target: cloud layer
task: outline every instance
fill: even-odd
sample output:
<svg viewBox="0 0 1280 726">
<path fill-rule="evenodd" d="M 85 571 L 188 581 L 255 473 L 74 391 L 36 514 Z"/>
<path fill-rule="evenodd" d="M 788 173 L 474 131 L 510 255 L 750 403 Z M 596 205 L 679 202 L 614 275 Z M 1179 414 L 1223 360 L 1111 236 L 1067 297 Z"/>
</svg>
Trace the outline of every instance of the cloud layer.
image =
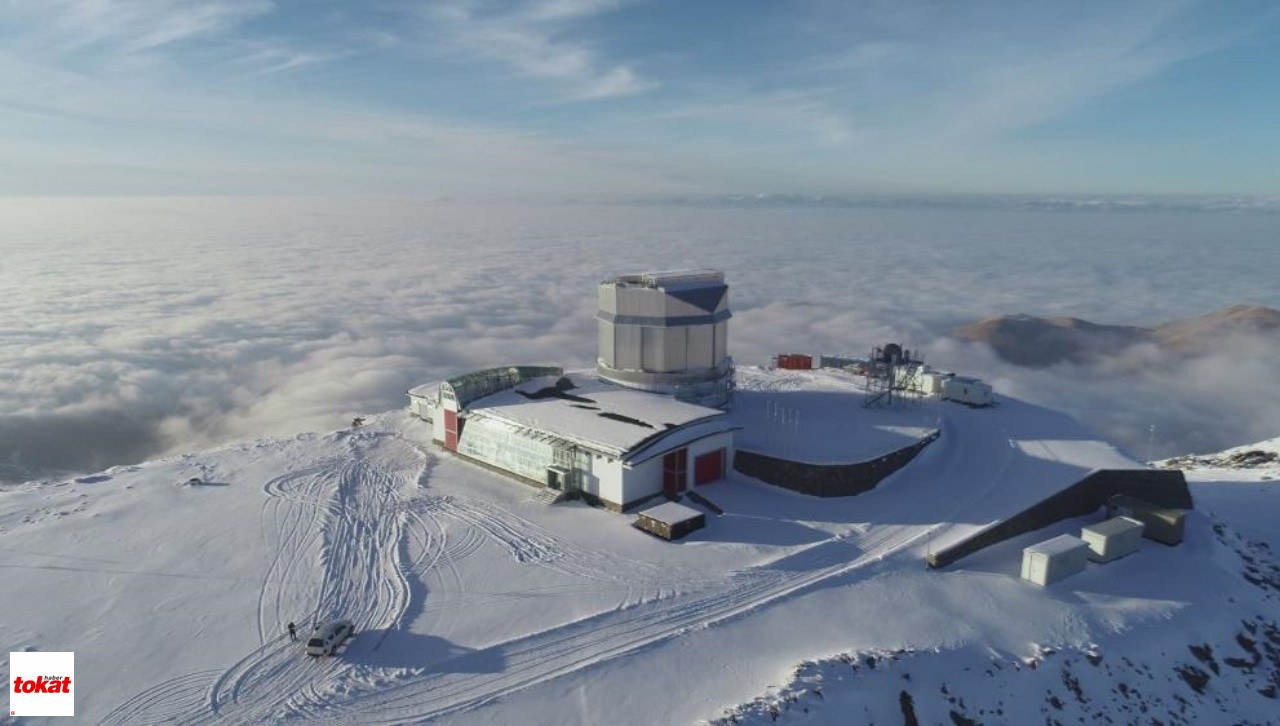
<svg viewBox="0 0 1280 726">
<path fill-rule="evenodd" d="M 1256 261 L 1266 258 L 1280 222 L 1272 215 L 1204 215 L 1175 212 L 1081 215 L 1039 211 L 936 209 L 748 209 L 572 206 L 490 207 L 397 200 L 282 200 L 0 199 L 0 290 L 8 303 L 0 331 L 0 482 L 83 471 L 237 439 L 339 427 L 355 415 L 402 406 L 404 390 L 415 384 L 492 363 L 544 361 L 586 367 L 594 358 L 594 283 L 611 273 L 635 269 L 708 266 L 726 269 L 732 288 L 731 352 L 742 364 L 760 363 L 779 350 L 858 353 L 892 339 L 923 347 L 933 363 L 993 379 L 1000 391 L 1063 408 L 1144 456 L 1155 424 L 1155 455 L 1204 451 L 1276 436 L 1280 430 L 1280 350 L 1256 341 L 1238 341 L 1217 355 L 1178 365 L 1143 349 L 1113 369 L 1056 368 L 1031 372 L 1002 364 L 984 349 L 942 339 L 944 331 L 984 316 L 1021 312 L 1144 325 L 1195 315 L 1239 301 L 1280 307 L 1273 281 Z"/>
</svg>

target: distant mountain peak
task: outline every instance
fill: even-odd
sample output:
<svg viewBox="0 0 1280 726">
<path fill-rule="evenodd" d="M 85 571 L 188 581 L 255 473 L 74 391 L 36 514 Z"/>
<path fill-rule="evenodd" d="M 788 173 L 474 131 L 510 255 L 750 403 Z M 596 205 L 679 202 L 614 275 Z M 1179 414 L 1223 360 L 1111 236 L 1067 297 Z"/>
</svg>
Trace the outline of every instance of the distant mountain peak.
<svg viewBox="0 0 1280 726">
<path fill-rule="evenodd" d="M 1021 313 L 984 319 L 953 331 L 952 336 L 961 340 L 988 344 L 1003 360 L 1027 367 L 1045 367 L 1067 362 L 1079 364 L 1090 363 L 1138 344 L 1147 343 L 1172 353 L 1194 355 L 1211 351 L 1227 337 L 1242 335 L 1280 336 L 1280 311 L 1257 305 L 1237 304 L 1194 319 L 1168 322 L 1152 328 L 1096 323 L 1079 318 L 1066 316 L 1047 318 Z"/>
</svg>

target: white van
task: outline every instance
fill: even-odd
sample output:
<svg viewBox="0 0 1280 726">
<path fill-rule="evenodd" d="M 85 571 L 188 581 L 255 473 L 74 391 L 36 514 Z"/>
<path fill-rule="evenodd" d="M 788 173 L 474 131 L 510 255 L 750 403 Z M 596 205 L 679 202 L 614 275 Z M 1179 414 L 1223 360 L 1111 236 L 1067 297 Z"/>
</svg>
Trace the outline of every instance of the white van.
<svg viewBox="0 0 1280 726">
<path fill-rule="evenodd" d="M 333 655 L 339 646 L 354 633 L 353 624 L 348 620 L 335 620 L 315 626 L 306 646 L 306 654 L 314 656 Z"/>
</svg>

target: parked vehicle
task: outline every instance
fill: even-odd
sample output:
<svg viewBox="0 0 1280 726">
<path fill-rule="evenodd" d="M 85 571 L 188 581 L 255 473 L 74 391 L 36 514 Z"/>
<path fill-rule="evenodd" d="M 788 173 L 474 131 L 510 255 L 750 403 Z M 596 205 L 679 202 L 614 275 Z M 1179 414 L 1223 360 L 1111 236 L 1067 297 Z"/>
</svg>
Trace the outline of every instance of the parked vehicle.
<svg viewBox="0 0 1280 726">
<path fill-rule="evenodd" d="M 354 632 L 354 627 L 350 620 L 334 620 L 316 626 L 306 644 L 306 654 L 314 656 L 324 656 L 333 655 L 336 651 Z"/>
</svg>

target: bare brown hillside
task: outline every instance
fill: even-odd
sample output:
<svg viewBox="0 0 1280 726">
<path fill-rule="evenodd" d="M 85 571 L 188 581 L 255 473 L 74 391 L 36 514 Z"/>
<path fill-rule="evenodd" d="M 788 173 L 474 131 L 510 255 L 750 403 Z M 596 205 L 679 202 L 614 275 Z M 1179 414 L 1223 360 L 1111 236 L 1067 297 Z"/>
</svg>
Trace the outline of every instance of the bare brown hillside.
<svg viewBox="0 0 1280 726">
<path fill-rule="evenodd" d="M 988 344 L 1004 360 L 1026 367 L 1045 367 L 1065 362 L 1080 364 L 1094 362 L 1135 345 L 1146 343 L 1175 354 L 1191 356 L 1211 351 L 1231 336 L 1248 335 L 1280 337 L 1280 311 L 1260 306 L 1235 305 L 1201 317 L 1165 323 L 1152 328 L 1120 325 L 1100 324 L 1072 317 L 1043 318 L 1029 315 L 1010 315 L 986 319 L 955 330 L 952 335 L 958 339 Z"/>
</svg>

